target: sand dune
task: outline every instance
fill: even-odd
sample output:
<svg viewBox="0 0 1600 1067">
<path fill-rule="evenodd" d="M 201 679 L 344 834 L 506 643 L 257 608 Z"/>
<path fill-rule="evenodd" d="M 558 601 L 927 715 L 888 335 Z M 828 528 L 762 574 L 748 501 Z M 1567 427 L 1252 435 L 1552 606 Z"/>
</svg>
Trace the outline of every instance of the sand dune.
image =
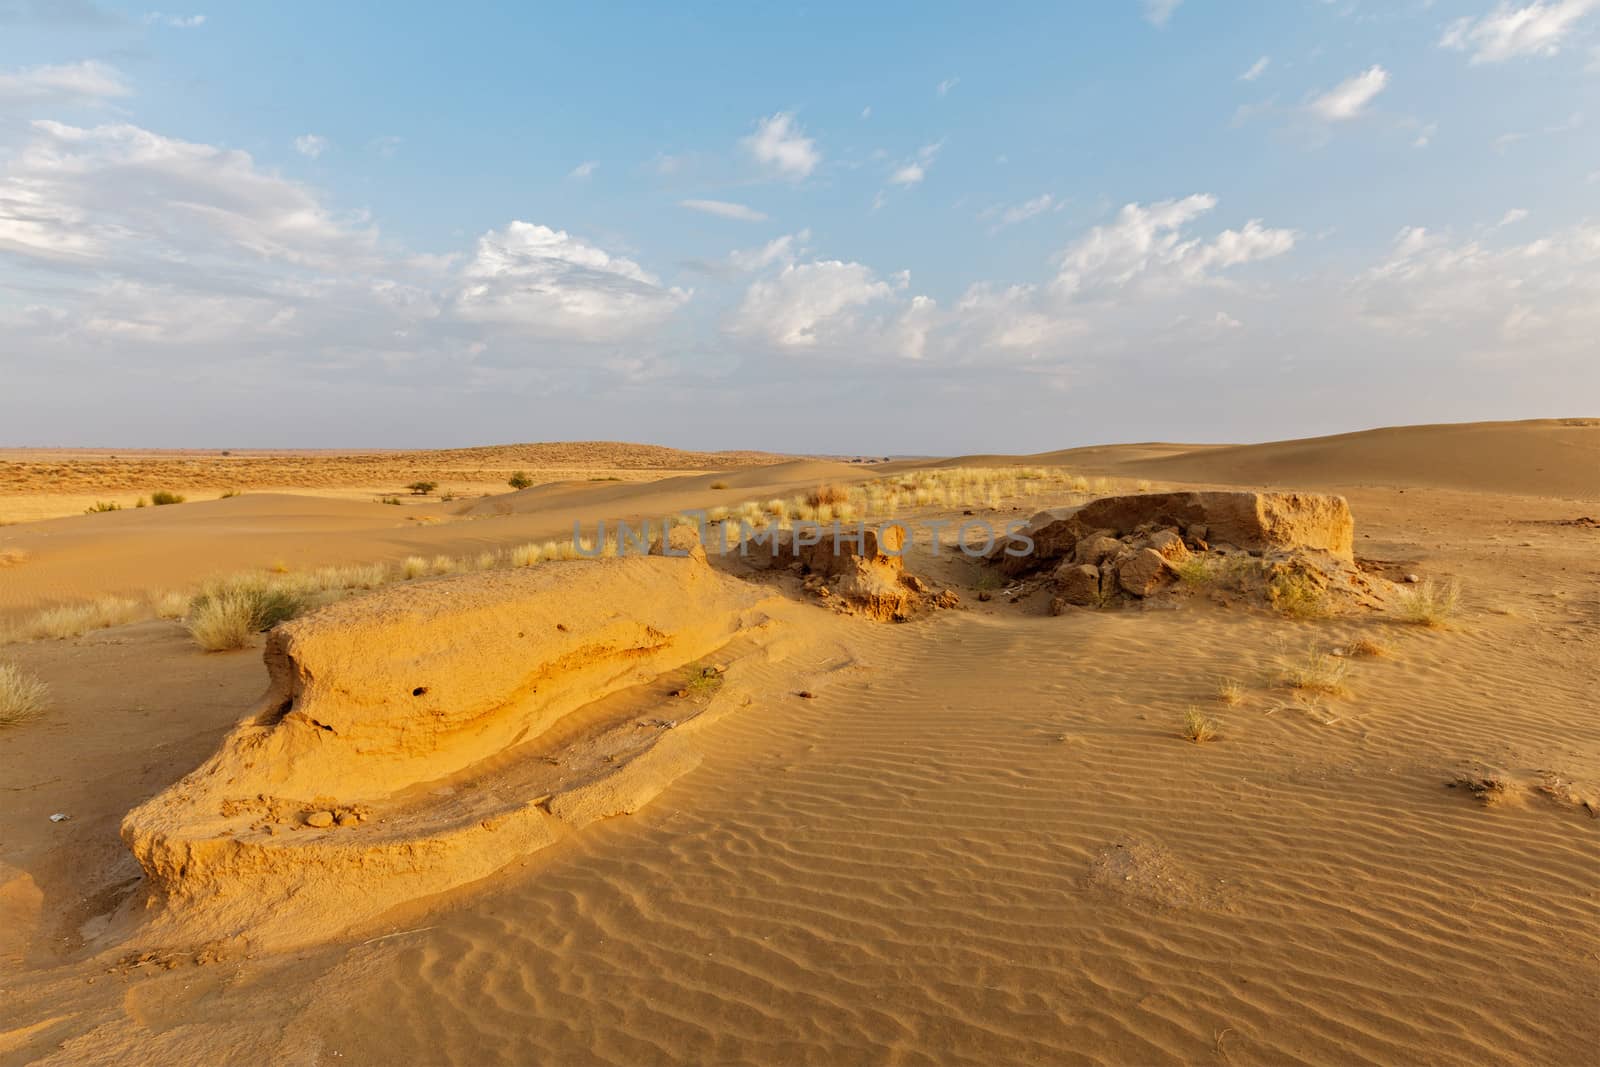
<svg viewBox="0 0 1600 1067">
<path fill-rule="evenodd" d="M 7 992 L 0 1055 L 5 1062 L 678 1063 L 1588 1063 L 1600 1041 L 1600 774 L 1600 741 L 1591 710 L 1600 672 L 1592 455 L 1597 428 L 1546 423 L 1411 428 L 1253 447 L 1121 446 L 1052 454 L 1075 471 L 1185 483 L 1272 482 L 1294 475 L 1347 496 L 1354 525 L 1329 544 L 1366 573 L 1461 582 L 1460 612 L 1437 630 L 1360 606 L 1331 617 L 1290 617 L 1193 589 L 1051 616 L 1048 584 L 969 559 L 919 525 L 904 568 L 961 601 L 898 626 L 839 611 L 787 568 L 720 576 L 780 603 L 772 624 L 725 647 L 732 681 L 705 699 L 712 725 L 694 734 L 698 766 L 632 815 L 595 822 L 471 885 L 383 907 L 351 931 L 285 952 L 221 928 L 201 946 L 137 921 L 142 872 L 117 835 L 126 812 L 162 795 L 218 751 L 267 682 L 260 649 L 205 655 L 167 621 L 0 649 L 53 687 L 46 716 L 0 732 L 0 970 Z M 634 484 L 578 482 L 517 493 L 500 515 L 269 494 L 4 528 L 0 541 L 30 554 L 0 573 L 0 598 L 183 574 L 277 556 L 350 560 L 498 544 L 594 516 L 747 498 L 878 471 L 810 463 Z M 513 749 L 432 779 L 407 767 L 404 810 L 471 815 L 512 805 L 540 777 L 592 770 L 577 756 L 600 725 L 640 734 L 685 715 L 670 671 L 571 713 L 527 762 Z M 453 645 L 447 611 L 415 650 L 347 641 L 315 669 L 331 712 L 294 735 L 316 757 L 235 769 L 242 801 L 268 792 L 259 774 L 337 796 L 333 753 L 360 760 L 359 732 L 388 713 L 339 676 L 377 677 L 475 654 L 470 633 Z M 374 615 L 400 629 L 456 597 L 503 587 L 501 571 L 348 599 L 326 619 Z M 1048 494 L 908 509 L 916 520 L 1007 519 L 1077 502 Z M 481 643 L 507 678 L 548 651 L 502 625 Z M 1333 691 L 1294 689 L 1285 671 L 1318 651 L 1344 674 Z M 628 626 L 626 596 L 578 593 L 584 620 Z M 1217 739 L 1194 745 L 1179 726 L 1189 708 L 1215 719 Z M 196 811 L 225 824 L 211 794 L 197 792 Z M 1045 464 L 1051 458 L 990 456 L 975 462 Z M 439 722 L 471 733 L 444 700 Z M 378 819 L 340 832 L 382 837 Z M 1218 700 L 1220 680 L 1235 683 L 1238 703 Z"/>
<path fill-rule="evenodd" d="M 1132 477 L 1180 481 L 1269 486 L 1341 487 L 1356 485 L 1447 488 L 1526 495 L 1594 499 L 1600 496 L 1600 418 L 1432 425 L 1378 429 L 1326 437 L 1251 445 L 1199 446 L 1148 444 L 1065 450 L 1028 457 L 1030 461 L 1109 471 Z"/>
</svg>

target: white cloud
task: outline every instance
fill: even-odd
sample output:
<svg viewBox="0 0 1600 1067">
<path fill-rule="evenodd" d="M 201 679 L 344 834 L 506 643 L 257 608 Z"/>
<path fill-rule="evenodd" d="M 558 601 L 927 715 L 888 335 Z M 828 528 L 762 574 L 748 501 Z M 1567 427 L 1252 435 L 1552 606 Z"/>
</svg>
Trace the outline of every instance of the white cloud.
<svg viewBox="0 0 1600 1067">
<path fill-rule="evenodd" d="M 207 17 L 203 14 L 196 14 L 187 16 L 167 14 L 160 12 L 149 12 L 144 17 L 145 23 L 163 25 L 178 29 L 189 29 L 201 27 L 206 21 Z"/>
<path fill-rule="evenodd" d="M 1049 212 L 1060 210 L 1064 205 L 1055 199 L 1053 195 L 1046 193 L 1023 202 L 1010 205 L 994 205 L 981 211 L 978 216 L 979 220 L 992 222 L 991 233 L 1007 226 L 1016 224 Z"/>
<path fill-rule="evenodd" d="M 318 158 L 329 148 L 329 142 L 325 137 L 315 134 L 303 134 L 295 138 L 294 143 L 295 150 L 302 155 L 312 159 Z"/>
<path fill-rule="evenodd" d="M 941 81 L 936 87 L 936 95 L 942 98 L 946 96 L 960 81 L 960 77 L 951 77 Z"/>
<path fill-rule="evenodd" d="M 906 186 L 913 186 L 923 181 L 929 168 L 942 147 L 943 141 L 921 146 L 915 158 L 904 163 L 893 171 L 888 178 L 890 184 Z"/>
<path fill-rule="evenodd" d="M 1472 53 L 1471 62 L 1475 64 L 1501 62 L 1518 56 L 1549 56 L 1557 54 L 1563 41 L 1586 15 L 1600 7 L 1600 0 L 1538 0 L 1520 7 L 1503 1 L 1491 12 L 1482 16 L 1459 18 L 1448 26 L 1439 43 L 1444 48 Z"/>
<path fill-rule="evenodd" d="M 1409 337 L 1428 337 L 1434 351 L 1457 351 L 1525 360 L 1532 353 L 1585 356 L 1592 354 L 1594 337 L 1600 334 L 1600 225 L 1580 224 L 1519 244 L 1494 246 L 1475 241 L 1452 243 L 1448 237 L 1410 226 L 1398 233 L 1388 257 L 1363 274 L 1351 288 L 1361 318 L 1385 331 Z"/>
<path fill-rule="evenodd" d="M 780 112 L 759 121 L 756 132 L 742 140 L 743 145 L 759 163 L 787 178 L 798 180 L 809 176 L 822 159 L 813 140 L 805 136 L 795 119 L 793 113 Z"/>
<path fill-rule="evenodd" d="M 892 297 L 894 288 L 861 263 L 832 260 L 786 266 L 778 276 L 753 282 L 727 324 L 731 334 L 758 339 L 781 349 L 809 349 L 850 330 L 854 324 L 851 313 L 855 308 Z"/>
<path fill-rule="evenodd" d="M 1182 5 L 1183 0 L 1141 0 L 1145 20 L 1156 27 L 1164 27 L 1176 11 Z"/>
<path fill-rule="evenodd" d="M 1259 58 L 1244 72 L 1239 76 L 1239 80 L 1250 82 L 1257 80 L 1267 69 L 1270 63 L 1270 58 L 1264 55 Z"/>
<path fill-rule="evenodd" d="M 1062 251 L 1054 287 L 1061 294 L 1073 297 L 1108 293 L 1135 285 L 1168 290 L 1215 281 L 1215 272 L 1284 254 L 1292 248 L 1297 236 L 1293 230 L 1264 228 L 1259 220 L 1249 220 L 1242 230 L 1225 230 L 1209 241 L 1184 235 L 1186 225 L 1215 208 L 1216 198 L 1208 193 L 1146 205 L 1131 203 L 1123 207 L 1113 223 L 1096 227 Z"/>
<path fill-rule="evenodd" d="M 1514 208 L 1509 210 L 1505 213 L 1497 224 L 1498 228 L 1512 225 L 1525 220 L 1529 217 L 1529 211 L 1521 208 Z"/>
<path fill-rule="evenodd" d="M 0 72 L 0 107 L 22 104 L 36 107 L 75 104 L 92 104 L 130 95 L 131 91 L 116 68 L 94 60 L 87 60 L 74 63 L 36 66 Z"/>
<path fill-rule="evenodd" d="M 586 160 L 578 164 L 569 172 L 568 177 L 575 180 L 584 180 L 590 177 L 597 169 L 599 165 L 596 160 Z"/>
<path fill-rule="evenodd" d="M 680 206 L 699 212 L 733 220 L 757 222 L 764 221 L 768 218 L 766 214 L 742 204 L 710 199 L 687 199 L 679 201 Z"/>
<path fill-rule="evenodd" d="M 869 105 L 862 108 L 860 115 L 861 119 L 865 120 L 870 118 L 872 114 L 872 107 Z"/>
<path fill-rule="evenodd" d="M 1386 88 L 1389 78 L 1387 71 L 1381 66 L 1375 65 L 1367 70 L 1344 81 L 1337 86 L 1313 100 L 1310 106 L 1313 113 L 1328 121 L 1345 121 L 1359 117 L 1374 98 Z"/>
<path fill-rule="evenodd" d="M 537 334 L 594 340 L 615 339 L 659 323 L 690 298 L 686 291 L 667 287 L 631 259 L 613 256 L 566 233 L 541 225 L 514 220 L 505 228 L 480 237 L 475 256 L 464 270 L 456 310 L 465 319 L 509 325 Z"/>
<path fill-rule="evenodd" d="M 1413 141 L 1413 147 L 1420 148 L 1428 147 L 1437 131 L 1437 123 L 1428 123 L 1421 127 Z"/>
</svg>

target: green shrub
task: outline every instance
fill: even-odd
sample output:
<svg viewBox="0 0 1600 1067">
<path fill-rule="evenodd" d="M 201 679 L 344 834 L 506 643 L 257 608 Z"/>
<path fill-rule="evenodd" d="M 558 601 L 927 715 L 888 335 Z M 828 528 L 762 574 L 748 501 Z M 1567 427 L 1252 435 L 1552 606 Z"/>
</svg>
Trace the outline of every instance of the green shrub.
<svg viewBox="0 0 1600 1067">
<path fill-rule="evenodd" d="M 532 478 L 523 471 L 519 470 L 512 473 L 507 483 L 509 487 L 515 490 L 522 490 L 530 487 L 534 484 Z"/>
</svg>

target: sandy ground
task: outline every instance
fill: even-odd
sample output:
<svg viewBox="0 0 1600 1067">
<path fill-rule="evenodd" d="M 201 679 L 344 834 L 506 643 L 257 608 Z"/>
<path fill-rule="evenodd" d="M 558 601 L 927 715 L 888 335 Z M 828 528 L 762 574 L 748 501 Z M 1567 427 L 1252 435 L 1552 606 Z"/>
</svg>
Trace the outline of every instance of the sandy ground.
<svg viewBox="0 0 1600 1067">
<path fill-rule="evenodd" d="M 1600 516 L 1600 426 L 1539 424 L 1405 430 L 1398 457 L 1363 436 L 1235 450 L 1133 445 L 1057 458 L 1084 469 L 1178 484 L 1302 484 L 1345 491 L 1356 516 L 1358 555 L 1463 585 L 1463 612 L 1449 630 L 1424 630 L 1372 616 L 1300 621 L 1188 599 L 1165 609 L 1048 614 L 1037 598 L 1014 603 L 977 567 L 917 543 L 906 567 L 960 589 L 964 607 L 890 626 L 799 603 L 741 676 L 749 701 L 701 735 L 705 762 L 637 815 L 602 822 L 475 885 L 404 906 L 335 941 L 293 952 L 135 953 L 106 939 L 110 916 L 137 891 L 139 871 L 116 836 L 121 816 L 199 763 L 266 684 L 259 651 L 201 654 L 171 621 L 0 649 L 54 688 L 47 716 L 0 734 L 0 1058 L 6 1062 L 603 1063 L 1591 1063 L 1600 1044 L 1600 822 L 1578 800 L 1600 800 L 1600 528 L 1573 520 Z M 732 497 L 745 500 L 868 471 L 805 464 L 628 486 L 594 483 L 532 490 L 423 523 L 383 505 L 268 495 L 7 527 L 0 542 L 28 555 L 0 572 L 0 613 L 107 591 L 179 586 L 213 571 L 285 558 L 297 566 L 506 544 L 566 528 L 574 514 L 656 513 Z M 1347 694 L 1304 703 L 1271 681 L 1280 658 L 1359 637 L 1381 641 L 1390 654 L 1351 661 Z M 1487 806 L 1446 781 L 1493 770 L 1511 785 L 1505 800 Z M 1200 747 L 1179 738 L 1178 717 L 1192 705 L 1220 721 L 1220 739 Z M 674 706 L 659 684 L 628 695 L 633 715 Z M 1213 699 L 1222 676 L 1245 687 L 1236 708 Z M 1520 446 L 1525 476 L 1508 487 L 1505 455 Z M 1001 514 L 1051 502 L 1003 501 Z"/>
</svg>

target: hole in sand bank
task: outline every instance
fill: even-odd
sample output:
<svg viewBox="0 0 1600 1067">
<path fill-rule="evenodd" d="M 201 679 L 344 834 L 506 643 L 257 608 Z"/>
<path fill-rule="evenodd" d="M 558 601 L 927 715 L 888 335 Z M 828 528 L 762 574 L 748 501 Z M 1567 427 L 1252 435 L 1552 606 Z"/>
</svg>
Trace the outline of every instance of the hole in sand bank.
<svg viewBox="0 0 1600 1067">
<path fill-rule="evenodd" d="M 276 707 L 262 714 L 257 721 L 258 725 L 269 727 L 279 725 L 291 709 L 293 704 L 293 697 L 287 697 Z"/>
<path fill-rule="evenodd" d="M 427 687 L 423 686 L 417 686 L 412 691 L 412 695 L 415 697 L 419 697 L 427 693 Z"/>
</svg>

